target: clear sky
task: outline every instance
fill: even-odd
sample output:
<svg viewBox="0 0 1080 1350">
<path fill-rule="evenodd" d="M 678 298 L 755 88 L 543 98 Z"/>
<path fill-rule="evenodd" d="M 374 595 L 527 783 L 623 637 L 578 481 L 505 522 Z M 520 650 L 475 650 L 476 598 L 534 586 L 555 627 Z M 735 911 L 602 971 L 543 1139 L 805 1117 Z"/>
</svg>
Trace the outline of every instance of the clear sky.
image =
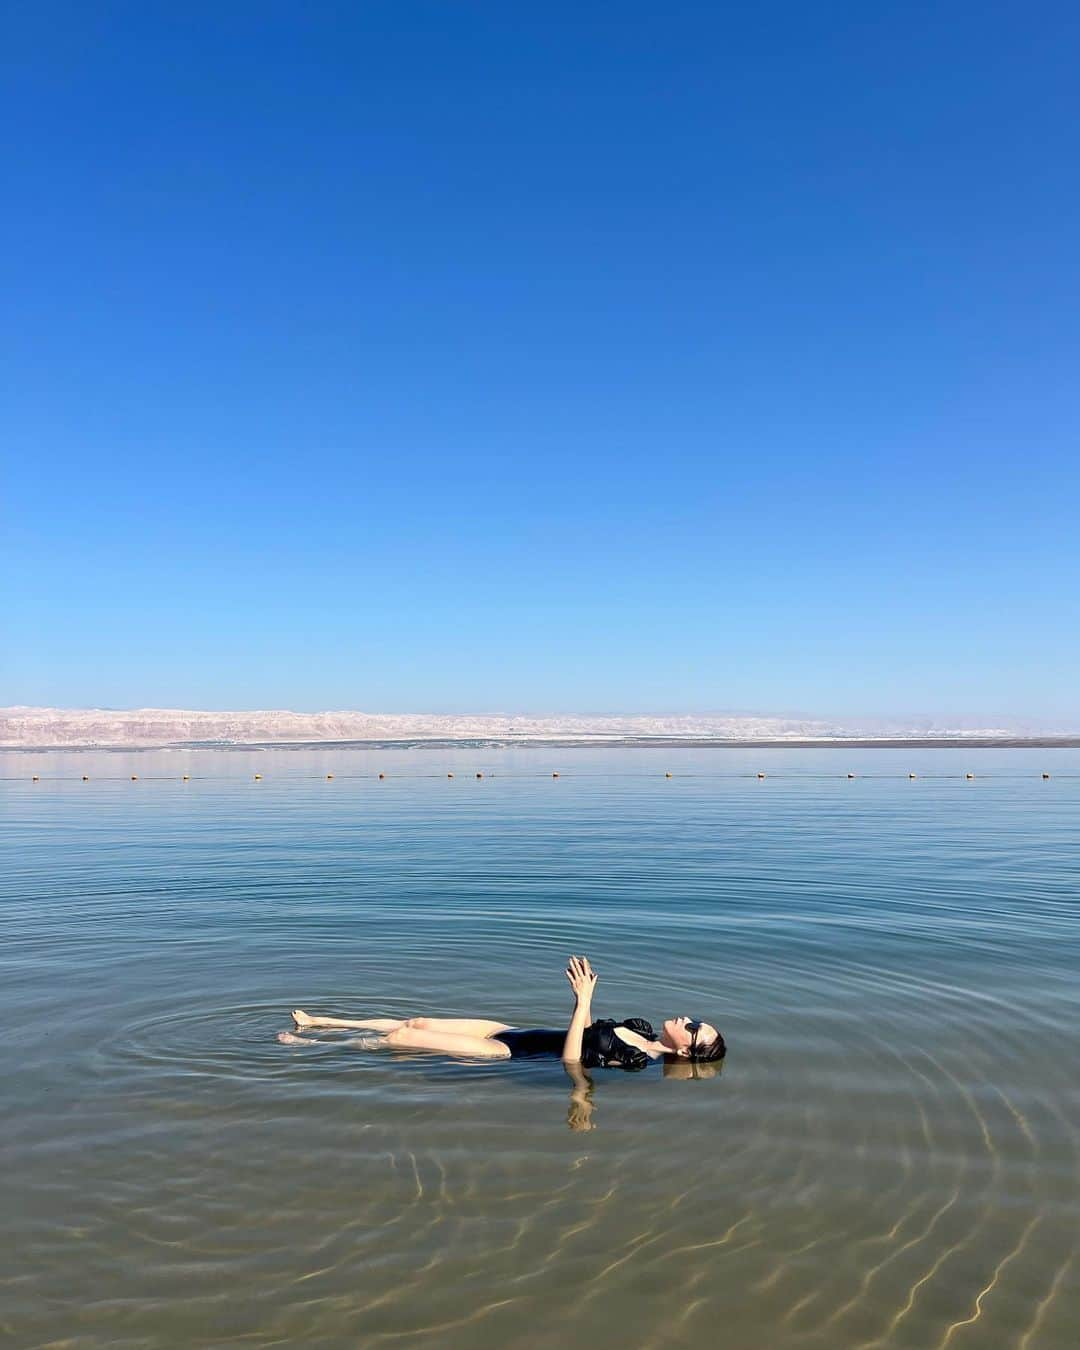
<svg viewBox="0 0 1080 1350">
<path fill-rule="evenodd" d="M 3 40 L 6 193 L 0 228 L 5 653 L 0 703 L 310 709 L 1014 714 L 1080 724 L 1080 13 L 1074 3 L 522 3 L 410 0 L 406 3 L 25 3 L 8 5 Z"/>
</svg>

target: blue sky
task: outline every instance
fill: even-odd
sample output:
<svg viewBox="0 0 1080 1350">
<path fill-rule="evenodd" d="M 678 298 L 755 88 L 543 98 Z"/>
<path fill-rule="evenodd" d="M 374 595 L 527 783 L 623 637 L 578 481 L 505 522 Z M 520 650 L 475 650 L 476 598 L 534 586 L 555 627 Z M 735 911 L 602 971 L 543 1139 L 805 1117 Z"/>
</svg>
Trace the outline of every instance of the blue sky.
<svg viewBox="0 0 1080 1350">
<path fill-rule="evenodd" d="M 1071 4 L 561 4 L 49 4 L 10 8 L 4 41 L 7 192 L 0 228 L 5 650 L 0 701 L 62 705 L 646 712 L 743 709 L 834 714 L 1019 715 L 1080 724 L 1078 581 L 1080 281 L 1080 13 Z"/>
</svg>

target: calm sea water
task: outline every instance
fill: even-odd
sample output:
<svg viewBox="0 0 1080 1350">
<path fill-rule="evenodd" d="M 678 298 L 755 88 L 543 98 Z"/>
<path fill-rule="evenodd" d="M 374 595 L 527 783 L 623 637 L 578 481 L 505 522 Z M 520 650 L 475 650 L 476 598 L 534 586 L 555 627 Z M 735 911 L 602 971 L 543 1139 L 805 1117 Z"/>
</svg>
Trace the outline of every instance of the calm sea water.
<svg viewBox="0 0 1080 1350">
<path fill-rule="evenodd" d="M 18 1346 L 395 1345 L 444 1348 L 846 1347 L 1073 1347 L 1080 1338 L 1080 1100 L 1080 751 L 505 751 L 3 754 L 1 1186 L 9 1249 L 0 1274 L 0 1331 Z M 597 1015 L 699 1014 L 721 1025 L 730 1048 L 722 1074 L 696 1079 L 597 1072 L 591 1096 L 576 1094 L 559 1063 L 464 1063 L 333 1043 L 293 1050 L 275 1041 L 292 1005 L 335 1013 L 479 1015 L 524 1025 L 562 1022 L 570 1006 L 562 968 L 570 951 L 589 953 L 600 973 Z"/>
</svg>

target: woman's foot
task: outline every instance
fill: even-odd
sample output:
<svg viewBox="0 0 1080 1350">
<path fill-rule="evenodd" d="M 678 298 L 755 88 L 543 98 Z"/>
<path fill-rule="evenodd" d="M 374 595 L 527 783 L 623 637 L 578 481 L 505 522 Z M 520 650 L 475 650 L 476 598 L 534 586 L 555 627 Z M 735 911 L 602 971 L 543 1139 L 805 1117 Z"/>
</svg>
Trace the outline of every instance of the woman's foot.
<svg viewBox="0 0 1080 1350">
<path fill-rule="evenodd" d="M 302 1045 L 306 1046 L 318 1043 L 312 1040 L 297 1036 L 290 1032 L 286 1031 L 282 1031 L 277 1034 L 277 1040 L 284 1045 L 298 1046 Z"/>
<path fill-rule="evenodd" d="M 315 1019 L 310 1016 L 300 1009 L 294 1009 L 291 1014 L 295 1025 L 298 1029 L 306 1028 L 314 1024 Z"/>
</svg>

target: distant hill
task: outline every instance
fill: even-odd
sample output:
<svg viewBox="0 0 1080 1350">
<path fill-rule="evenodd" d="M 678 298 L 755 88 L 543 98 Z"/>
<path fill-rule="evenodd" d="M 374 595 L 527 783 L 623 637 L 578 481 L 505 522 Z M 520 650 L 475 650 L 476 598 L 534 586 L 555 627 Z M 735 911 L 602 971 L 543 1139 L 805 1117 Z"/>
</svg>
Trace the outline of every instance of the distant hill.
<svg viewBox="0 0 1080 1350">
<path fill-rule="evenodd" d="M 946 740 L 1009 740 L 1070 736 L 1070 732 L 1020 724 L 983 726 L 936 723 L 928 719 L 844 723 L 834 720 L 748 715 L 589 716 L 585 715 L 531 716 L 507 714 L 379 714 L 350 711 L 303 713 L 280 710 L 252 711 L 199 711 L 149 708 L 126 710 L 13 707 L 0 709 L 0 746 L 54 748 L 325 743 L 349 741 L 488 741 L 511 742 L 549 741 L 595 743 L 653 740 L 787 742 Z"/>
</svg>

